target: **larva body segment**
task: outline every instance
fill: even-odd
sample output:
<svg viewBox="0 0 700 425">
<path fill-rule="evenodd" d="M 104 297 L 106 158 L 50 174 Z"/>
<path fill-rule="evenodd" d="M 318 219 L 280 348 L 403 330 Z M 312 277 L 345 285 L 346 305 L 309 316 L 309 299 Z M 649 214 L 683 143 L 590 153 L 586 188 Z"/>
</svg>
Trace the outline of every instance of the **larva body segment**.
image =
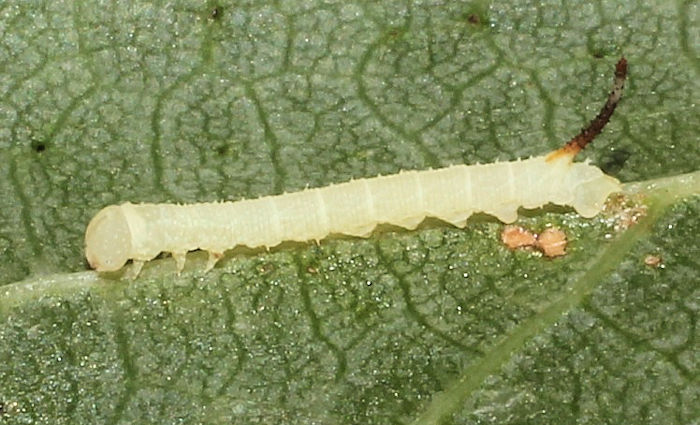
<svg viewBox="0 0 700 425">
<path fill-rule="evenodd" d="M 476 212 L 491 214 L 507 224 L 516 220 L 518 207 L 536 208 L 549 203 L 572 206 L 582 216 L 591 217 L 599 212 L 609 194 L 620 190 L 620 183 L 588 163 L 573 163 L 570 156 L 559 156 L 553 159 L 543 156 L 523 160 L 470 166 L 458 165 L 435 170 L 402 172 L 393 175 L 364 179 L 292 193 L 234 202 L 192 204 L 188 205 L 126 203 L 108 207 L 99 212 L 89 225 L 86 234 L 86 255 L 92 267 L 100 271 L 119 270 L 127 260 L 148 261 L 162 252 L 171 252 L 178 261 L 178 269 L 184 264 L 182 257 L 187 251 L 202 249 L 218 255 L 238 245 L 253 247 L 273 247 L 284 241 L 301 241 L 320 240 L 332 233 L 366 237 L 380 222 L 413 229 L 427 217 L 434 217 L 463 228 L 469 216 Z"/>
</svg>

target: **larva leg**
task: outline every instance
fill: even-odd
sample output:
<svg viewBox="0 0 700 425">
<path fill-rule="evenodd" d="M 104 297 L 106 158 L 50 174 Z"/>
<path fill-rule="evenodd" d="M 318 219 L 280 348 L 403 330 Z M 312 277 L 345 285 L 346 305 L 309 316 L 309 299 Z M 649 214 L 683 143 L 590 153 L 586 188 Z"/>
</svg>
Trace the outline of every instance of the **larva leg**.
<svg viewBox="0 0 700 425">
<path fill-rule="evenodd" d="M 223 253 L 210 251 L 208 252 L 209 256 L 208 259 L 207 264 L 204 271 L 205 273 L 211 270 L 219 260 L 223 257 Z"/>
<path fill-rule="evenodd" d="M 178 275 L 181 273 L 184 268 L 185 263 L 186 259 L 186 252 L 173 252 L 172 255 L 176 263 L 176 266 Z"/>
<path fill-rule="evenodd" d="M 363 226 L 357 226 L 353 228 L 347 230 L 342 233 L 352 236 L 365 238 L 370 236 L 372 232 L 377 225 L 373 223 Z"/>
<path fill-rule="evenodd" d="M 449 214 L 445 214 L 439 215 L 436 217 L 456 227 L 460 228 L 464 228 L 469 217 L 472 215 L 473 211 L 462 211 Z"/>
<path fill-rule="evenodd" d="M 420 216 L 422 217 L 411 217 L 400 220 L 397 220 L 396 225 L 397 225 L 404 228 L 409 230 L 413 230 L 417 228 L 420 223 L 424 220 L 424 217 Z"/>
<path fill-rule="evenodd" d="M 453 217 L 442 217 L 441 219 L 454 226 L 459 228 L 463 228 L 466 226 L 467 218 L 464 218 L 464 214 L 460 214 L 460 215 Z"/>
<path fill-rule="evenodd" d="M 517 211 L 517 205 L 510 205 L 506 206 L 503 206 L 502 209 L 499 209 L 488 212 L 493 215 L 501 221 L 505 223 L 512 223 L 516 221 L 518 216 Z"/>
<path fill-rule="evenodd" d="M 137 278 L 141 271 L 143 266 L 145 263 L 145 261 L 137 260 L 133 260 L 133 262 L 132 266 L 128 271 L 126 274 L 126 278 L 133 280 Z"/>
</svg>

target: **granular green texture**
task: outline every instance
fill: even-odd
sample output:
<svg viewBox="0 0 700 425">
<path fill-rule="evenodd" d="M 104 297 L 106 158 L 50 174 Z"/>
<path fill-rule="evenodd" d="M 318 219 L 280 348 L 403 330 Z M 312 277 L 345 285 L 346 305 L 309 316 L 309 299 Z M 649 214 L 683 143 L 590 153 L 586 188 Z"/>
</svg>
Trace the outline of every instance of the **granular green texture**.
<svg viewBox="0 0 700 425">
<path fill-rule="evenodd" d="M 700 6 L 690 1 L 509 2 L 211 1 L 8 1 L 0 6 L 0 424 L 245 424 L 268 423 L 301 424 L 688 424 L 698 420 L 698 270 L 700 127 L 696 105 L 700 95 Z M 644 209 L 641 219 L 625 230 L 613 212 L 586 221 L 566 207 L 521 212 L 518 224 L 536 231 L 555 225 L 568 234 L 567 256 L 549 260 L 531 251 L 509 251 L 499 240 L 504 225 L 492 217 L 474 216 L 463 230 L 430 220 L 414 232 L 384 227 L 367 239 L 335 237 L 318 244 L 285 244 L 270 251 L 234 249 L 205 275 L 206 254 L 190 252 L 184 272 L 177 276 L 171 257 L 150 261 L 136 281 L 87 271 L 82 242 L 86 224 L 102 206 L 123 202 L 192 202 L 251 198 L 394 172 L 539 155 L 560 147 L 596 114 L 610 88 L 614 63 L 624 54 L 630 65 L 627 88 L 615 115 L 601 136 L 581 154 L 624 182 L 628 195 Z M 661 260 L 657 267 L 644 264 L 648 256 Z"/>
</svg>

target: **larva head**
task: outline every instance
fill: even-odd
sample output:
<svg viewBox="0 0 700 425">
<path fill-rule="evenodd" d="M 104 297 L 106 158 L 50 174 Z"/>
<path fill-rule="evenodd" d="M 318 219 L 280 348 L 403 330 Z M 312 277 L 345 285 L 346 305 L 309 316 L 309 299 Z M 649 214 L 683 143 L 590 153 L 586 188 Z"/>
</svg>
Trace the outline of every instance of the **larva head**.
<svg viewBox="0 0 700 425">
<path fill-rule="evenodd" d="M 86 256 L 90 266 L 98 271 L 117 271 L 129 260 L 132 249 L 130 228 L 123 210 L 120 206 L 113 205 L 102 209 L 90 222 L 87 228 L 85 238 L 85 246 Z"/>
</svg>

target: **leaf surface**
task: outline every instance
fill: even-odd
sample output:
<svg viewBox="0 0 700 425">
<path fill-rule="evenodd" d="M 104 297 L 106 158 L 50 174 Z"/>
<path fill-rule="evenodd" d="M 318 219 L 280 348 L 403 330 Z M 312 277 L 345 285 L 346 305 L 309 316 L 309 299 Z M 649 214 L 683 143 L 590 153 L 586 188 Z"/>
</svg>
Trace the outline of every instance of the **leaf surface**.
<svg viewBox="0 0 700 425">
<path fill-rule="evenodd" d="M 415 423 L 592 423 L 692 423 L 697 417 L 698 207 L 698 4 L 691 2 L 601 2 L 573 7 L 561 2 L 234 2 L 25 2 L 7 1 L 0 10 L 0 282 L 0 423 Z M 178 277 L 171 257 L 150 261 L 136 281 L 87 271 L 81 242 L 87 221 L 103 206 L 123 202 L 192 202 L 249 198 L 412 169 L 511 159 L 543 154 L 562 145 L 594 116 L 608 92 L 614 63 L 625 54 L 631 67 L 624 98 L 606 131 L 582 154 L 625 183 L 630 198 L 643 207 L 634 226 L 622 230 L 620 214 L 605 213 L 589 221 L 562 207 L 520 212 L 519 224 L 537 231 L 557 225 L 569 238 L 568 255 L 550 261 L 531 251 L 510 251 L 500 243 L 501 222 L 487 216 L 473 217 L 465 230 L 430 220 L 414 232 L 384 227 L 367 239 L 332 238 L 319 244 L 285 244 L 269 252 L 237 248 L 206 275 L 204 253 L 189 253 L 185 272 Z M 648 256 L 660 259 L 658 267 L 644 265 Z"/>
</svg>

